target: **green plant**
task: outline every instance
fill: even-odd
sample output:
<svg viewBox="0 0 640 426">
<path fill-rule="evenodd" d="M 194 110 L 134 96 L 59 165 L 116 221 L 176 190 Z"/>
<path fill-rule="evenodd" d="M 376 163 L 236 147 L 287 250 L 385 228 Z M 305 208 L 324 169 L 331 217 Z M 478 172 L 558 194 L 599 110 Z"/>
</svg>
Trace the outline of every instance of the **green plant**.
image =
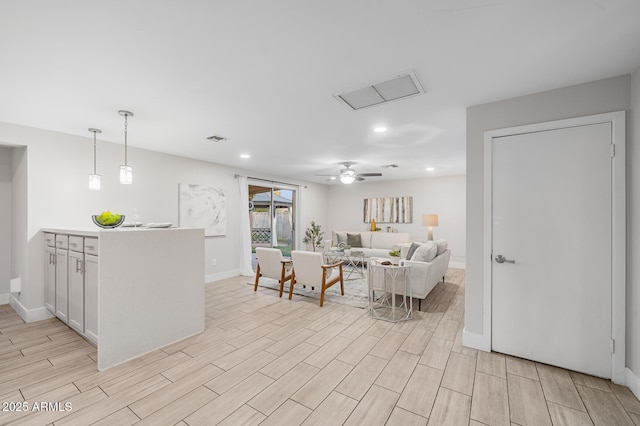
<svg viewBox="0 0 640 426">
<path fill-rule="evenodd" d="M 389 255 L 393 257 L 400 257 L 400 251 L 396 250 L 391 250 L 390 252 L 389 250 Z"/>
<path fill-rule="evenodd" d="M 324 232 L 321 231 L 321 226 L 316 224 L 314 221 L 311 221 L 310 227 L 306 229 L 305 234 L 303 241 L 305 243 L 313 244 L 312 245 L 314 253 L 317 247 L 321 247 L 323 242 Z"/>
</svg>

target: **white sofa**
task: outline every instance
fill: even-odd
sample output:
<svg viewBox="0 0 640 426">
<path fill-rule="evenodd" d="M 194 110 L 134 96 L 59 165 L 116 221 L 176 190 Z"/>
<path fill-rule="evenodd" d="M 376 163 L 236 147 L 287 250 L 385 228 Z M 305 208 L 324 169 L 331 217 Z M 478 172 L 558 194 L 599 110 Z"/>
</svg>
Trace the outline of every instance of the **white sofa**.
<svg viewBox="0 0 640 426">
<path fill-rule="evenodd" d="M 441 279 L 444 283 L 444 277 L 448 268 L 451 253 L 446 240 L 442 239 L 435 241 L 428 241 L 425 243 L 416 243 L 422 247 L 415 250 L 410 259 L 406 259 L 412 244 L 403 244 L 401 247 L 401 259 L 400 264 L 408 265 L 412 266 L 409 273 L 412 292 L 412 297 L 419 299 L 419 311 L 421 308 L 421 300 L 422 302 Z"/>
<path fill-rule="evenodd" d="M 390 258 L 389 251 L 394 250 L 400 250 L 401 245 L 409 244 L 412 242 L 410 233 L 391 233 L 378 231 L 374 232 L 367 231 L 361 232 L 333 231 L 331 240 L 325 240 L 324 245 L 325 251 L 333 250 L 337 250 L 339 243 L 343 241 L 347 244 L 349 236 L 360 235 L 361 247 L 351 244 L 351 251 L 360 251 L 364 253 L 365 261 L 372 257 Z"/>
</svg>

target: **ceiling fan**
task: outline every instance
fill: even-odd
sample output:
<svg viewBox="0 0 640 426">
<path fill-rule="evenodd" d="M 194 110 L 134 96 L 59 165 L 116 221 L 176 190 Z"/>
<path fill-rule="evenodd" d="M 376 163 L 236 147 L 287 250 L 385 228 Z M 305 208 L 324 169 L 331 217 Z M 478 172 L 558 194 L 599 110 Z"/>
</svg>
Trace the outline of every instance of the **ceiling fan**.
<svg viewBox="0 0 640 426">
<path fill-rule="evenodd" d="M 330 178 L 327 180 L 332 180 L 339 179 L 344 184 L 350 184 L 356 181 L 364 181 L 366 177 L 377 177 L 382 176 L 382 173 L 358 173 L 350 167 L 356 163 L 347 161 L 339 163 L 345 167 L 339 171 L 341 172 L 337 175 L 330 175 L 318 174 L 315 176 L 325 176 Z"/>
</svg>

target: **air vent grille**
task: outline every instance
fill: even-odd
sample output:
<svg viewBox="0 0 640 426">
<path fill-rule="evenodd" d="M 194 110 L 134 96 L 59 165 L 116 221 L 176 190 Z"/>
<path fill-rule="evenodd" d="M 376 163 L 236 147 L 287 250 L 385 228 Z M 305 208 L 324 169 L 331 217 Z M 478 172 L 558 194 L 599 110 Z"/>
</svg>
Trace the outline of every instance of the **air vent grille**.
<svg viewBox="0 0 640 426">
<path fill-rule="evenodd" d="M 404 99 L 425 93 L 413 71 L 407 71 L 387 80 L 379 82 L 366 86 L 340 92 L 332 95 L 340 102 L 353 110 L 357 110 L 370 107 L 388 102 Z"/>
</svg>

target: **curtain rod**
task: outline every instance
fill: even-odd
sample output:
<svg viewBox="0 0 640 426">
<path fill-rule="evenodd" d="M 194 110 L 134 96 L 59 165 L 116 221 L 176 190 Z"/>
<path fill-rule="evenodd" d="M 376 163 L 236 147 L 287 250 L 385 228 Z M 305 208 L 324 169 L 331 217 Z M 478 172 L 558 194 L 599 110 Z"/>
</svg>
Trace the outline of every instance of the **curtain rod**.
<svg viewBox="0 0 640 426">
<path fill-rule="evenodd" d="M 279 184 L 293 186 L 300 187 L 301 185 L 294 184 L 290 183 L 276 181 L 265 179 L 248 176 L 246 176 L 247 179 L 257 180 L 274 184 Z M 241 175 L 235 173 L 234 177 L 236 178 L 240 177 L 246 177 Z M 307 185 L 302 187 L 307 188 Z"/>
</svg>

